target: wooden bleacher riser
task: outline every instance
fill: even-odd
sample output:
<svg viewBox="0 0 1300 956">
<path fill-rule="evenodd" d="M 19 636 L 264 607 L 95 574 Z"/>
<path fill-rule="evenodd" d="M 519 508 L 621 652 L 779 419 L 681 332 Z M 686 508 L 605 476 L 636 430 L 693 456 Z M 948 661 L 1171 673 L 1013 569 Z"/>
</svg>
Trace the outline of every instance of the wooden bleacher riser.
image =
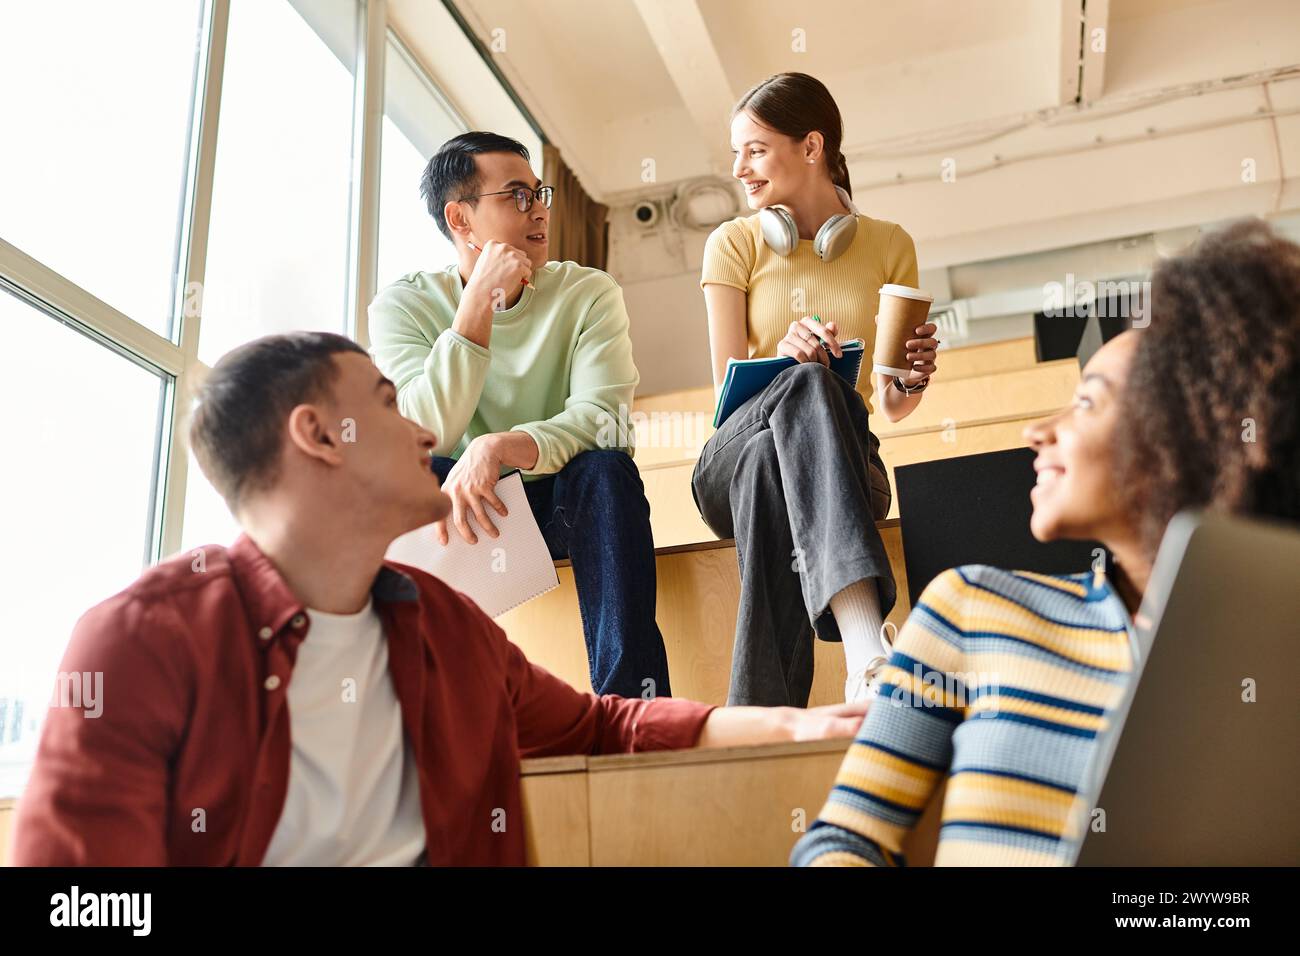
<svg viewBox="0 0 1300 956">
<path fill-rule="evenodd" d="M 573 756 L 524 760 L 521 774 L 529 865 L 560 866 L 619 865 L 784 865 L 799 833 L 792 828 L 794 807 L 805 810 L 805 826 L 812 822 L 827 797 L 848 740 L 838 740 L 702 751 L 697 750 L 600 757 Z M 905 848 L 909 865 L 928 865 L 934 856 L 943 791 L 939 791 Z M 0 866 L 10 866 L 9 851 L 17 801 L 4 799 L 0 803 Z"/>
<path fill-rule="evenodd" d="M 744 747 L 601 756 L 544 758 L 523 761 L 522 780 L 529 864 L 546 866 L 786 866 L 792 847 L 823 807 L 850 741 L 843 739 Z M 934 859 L 943 789 L 939 790 L 903 849 L 909 865 L 929 865 Z"/>
<path fill-rule="evenodd" d="M 895 467 L 926 461 L 1024 447 L 1023 429 L 1043 416 L 1033 416 L 986 424 L 937 428 L 915 434 L 882 438 L 880 453 L 890 479 L 891 487 L 895 487 L 893 472 Z M 717 537 L 701 518 L 693 500 L 690 483 L 695 465 L 694 459 L 639 467 L 651 509 L 652 535 L 657 546 L 673 546 L 711 540 Z M 895 496 L 887 518 L 898 518 L 898 502 Z"/>
<path fill-rule="evenodd" d="M 714 541 L 706 544 L 656 550 L 657 620 L 666 645 L 673 695 L 721 705 L 726 701 L 740 590 L 734 543 Z M 501 616 L 497 622 L 531 660 L 582 691 L 592 691 L 572 570 L 566 562 L 558 562 L 559 587 Z M 808 706 L 842 702 L 846 672 L 841 644 L 815 640 L 815 673 Z M 897 581 L 898 601 L 887 619 L 900 628 L 910 610 L 900 531 L 896 520 L 877 524 Z"/>
<path fill-rule="evenodd" d="M 689 427 L 684 418 L 697 414 L 702 418 L 690 420 L 690 427 L 702 425 L 693 432 L 686 432 L 672 445 L 672 423 L 660 426 L 660 444 L 650 441 L 650 421 L 642 420 L 638 435 L 637 462 L 642 467 L 671 460 L 694 459 L 712 431 L 715 397 L 711 386 L 650 395 L 638 395 L 631 410 L 647 415 L 679 415 L 682 419 L 680 428 Z M 1023 372 L 1040 367 L 1034 356 L 1034 338 L 1030 337 L 958 349 L 940 350 L 939 371 L 935 373 L 930 399 L 946 391 L 938 387 L 968 378 L 997 378 L 1009 372 Z M 1022 418 L 1027 411 L 1060 407 L 1060 393 L 1036 396 L 1034 389 L 1024 390 L 1024 383 L 1012 381 L 1009 385 L 1010 399 L 1017 404 L 1017 414 Z M 1078 369 L 1078 364 L 1073 359 L 1040 364 L 1044 367 L 1072 364 Z M 882 420 L 871 425 L 881 437 L 881 427 L 888 431 L 888 423 Z M 985 409 L 979 418 L 1006 418 Z M 959 420 L 966 418 L 963 414 L 954 416 Z"/>
<path fill-rule="evenodd" d="M 615 865 L 784 865 L 799 833 L 792 829 L 793 808 L 803 808 L 809 824 L 823 805 L 848 742 L 839 740 L 708 751 L 696 750 L 607 757 L 572 756 L 523 761 L 522 784 L 529 865 L 562 866 Z M 943 791 L 938 793 L 905 848 L 909 865 L 929 865 L 935 853 Z M 17 801 L 0 800 L 0 866 L 10 866 L 11 833 Z"/>
<path fill-rule="evenodd" d="M 1071 359 L 1037 365 L 1032 368 L 948 381 L 936 377 L 927 389 L 926 397 L 908 417 L 898 422 L 890 422 L 878 415 L 871 426 L 879 438 L 918 433 L 932 428 L 961 427 L 1014 418 L 1038 417 L 1052 413 L 1068 404 L 1079 381 L 1078 361 Z"/>
<path fill-rule="evenodd" d="M 976 346 L 940 350 L 938 361 L 940 371 L 935 377 L 935 381 L 949 381 L 1030 368 L 1037 364 L 1033 336 Z M 715 398 L 712 386 L 706 386 L 699 388 L 637 397 L 633 408 L 648 412 L 657 410 L 666 411 L 689 408 L 712 412 Z"/>
<path fill-rule="evenodd" d="M 882 442 L 891 437 L 966 428 L 1016 419 L 1040 418 L 1068 405 L 1079 382 L 1079 365 L 1073 358 L 991 375 L 951 380 L 936 375 L 919 407 L 902 421 L 891 422 L 878 412 L 872 417 L 871 429 Z M 632 410 L 647 417 L 634 419 L 637 434 L 636 463 L 641 470 L 695 460 L 711 434 L 712 390 L 693 390 L 657 397 L 648 411 L 639 401 Z M 706 408 L 698 405 L 702 399 L 710 403 Z"/>
<path fill-rule="evenodd" d="M 893 484 L 893 469 L 905 464 L 1024 447 L 1024 427 L 1068 404 L 1080 377 L 1076 360 L 1034 363 L 1032 338 L 948 351 L 922 405 L 903 421 L 891 424 L 878 415 L 872 425 L 881 441 L 880 453 Z M 651 508 L 652 533 L 657 547 L 668 547 L 717 539 L 700 517 L 691 495 L 690 481 L 700 447 L 712 430 L 665 424 L 665 419 L 641 422 L 641 439 L 657 438 L 661 445 L 643 441 L 635 454 Z M 711 414 L 713 395 L 711 387 L 639 399 L 635 411 L 683 416 Z M 896 498 L 887 517 L 899 515 Z M 663 445 L 680 437 L 686 443 Z"/>
</svg>

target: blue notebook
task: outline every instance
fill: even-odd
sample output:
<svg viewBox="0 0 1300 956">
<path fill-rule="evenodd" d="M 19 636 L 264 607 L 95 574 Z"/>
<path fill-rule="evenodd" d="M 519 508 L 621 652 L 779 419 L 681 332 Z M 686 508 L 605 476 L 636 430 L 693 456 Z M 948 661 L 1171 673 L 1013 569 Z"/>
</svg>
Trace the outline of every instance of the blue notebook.
<svg viewBox="0 0 1300 956">
<path fill-rule="evenodd" d="M 784 370 L 797 364 L 795 359 L 785 356 L 741 360 L 729 359 L 723 385 L 712 424 L 717 428 L 746 401 L 765 388 Z M 861 338 L 841 343 L 842 357 L 829 356 L 831 369 L 856 388 L 865 348 Z"/>
</svg>

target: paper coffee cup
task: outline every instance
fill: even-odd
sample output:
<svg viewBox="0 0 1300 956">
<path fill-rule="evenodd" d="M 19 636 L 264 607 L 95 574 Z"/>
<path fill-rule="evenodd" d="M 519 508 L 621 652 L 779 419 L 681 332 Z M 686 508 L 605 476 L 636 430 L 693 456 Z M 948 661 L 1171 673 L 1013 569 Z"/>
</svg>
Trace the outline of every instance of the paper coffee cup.
<svg viewBox="0 0 1300 956">
<path fill-rule="evenodd" d="M 912 366 L 907 357 L 906 342 L 916 337 L 915 328 L 926 323 L 933 298 L 918 289 L 896 284 L 885 284 L 879 288 L 879 310 L 876 319 L 877 326 L 873 356 L 873 370 L 877 373 L 903 377 L 911 372 Z"/>
</svg>

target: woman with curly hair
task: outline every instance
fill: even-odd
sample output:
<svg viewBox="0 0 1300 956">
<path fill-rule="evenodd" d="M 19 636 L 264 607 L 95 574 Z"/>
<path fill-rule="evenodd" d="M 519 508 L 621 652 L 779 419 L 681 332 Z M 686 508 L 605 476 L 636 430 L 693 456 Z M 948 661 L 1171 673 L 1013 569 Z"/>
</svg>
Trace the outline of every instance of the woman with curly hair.
<svg viewBox="0 0 1300 956">
<path fill-rule="evenodd" d="M 1169 260 L 1160 266 L 1152 293 L 1158 315 L 1134 359 L 1119 415 L 1127 427 L 1117 446 L 1118 482 L 1139 518 L 1143 545 L 1152 556 L 1172 515 L 1183 508 L 1213 508 L 1300 520 L 1300 402 L 1297 398 L 1300 361 L 1300 246 L 1283 238 L 1259 220 L 1243 220 L 1200 241 L 1195 254 Z"/>
<path fill-rule="evenodd" d="M 1126 332 L 1104 345 L 1085 368 L 1072 405 L 1025 431 L 1037 455 L 1031 531 L 1039 539 L 1077 538 L 1100 540 L 1114 556 L 1112 572 L 1054 576 L 969 565 L 948 571 L 929 584 L 899 635 L 872 705 L 818 819 L 795 847 L 791 860 L 798 865 L 901 865 L 901 846 L 941 782 L 948 779 L 936 865 L 1047 865 L 1059 863 L 1069 814 L 1108 712 L 1119 703 L 1131 669 L 1130 637 L 1159 541 L 1172 514 L 1193 506 L 1300 521 L 1300 248 L 1254 220 L 1208 235 L 1189 254 L 1160 263 L 1153 272 L 1150 329 Z"/>
</svg>

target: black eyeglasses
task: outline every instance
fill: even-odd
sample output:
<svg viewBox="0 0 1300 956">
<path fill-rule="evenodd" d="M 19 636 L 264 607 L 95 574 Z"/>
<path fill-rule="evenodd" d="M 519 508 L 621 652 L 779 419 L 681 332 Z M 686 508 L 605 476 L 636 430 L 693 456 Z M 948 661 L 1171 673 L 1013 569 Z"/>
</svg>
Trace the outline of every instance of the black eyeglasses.
<svg viewBox="0 0 1300 956">
<path fill-rule="evenodd" d="M 527 187 L 520 186 L 512 189 L 480 194 L 474 196 L 462 197 L 461 201 L 467 201 L 495 195 L 513 195 L 516 207 L 521 212 L 526 212 L 530 210 L 535 199 L 541 201 L 544 206 L 549 209 L 551 205 L 555 187 L 544 185 L 534 190 Z"/>
</svg>

